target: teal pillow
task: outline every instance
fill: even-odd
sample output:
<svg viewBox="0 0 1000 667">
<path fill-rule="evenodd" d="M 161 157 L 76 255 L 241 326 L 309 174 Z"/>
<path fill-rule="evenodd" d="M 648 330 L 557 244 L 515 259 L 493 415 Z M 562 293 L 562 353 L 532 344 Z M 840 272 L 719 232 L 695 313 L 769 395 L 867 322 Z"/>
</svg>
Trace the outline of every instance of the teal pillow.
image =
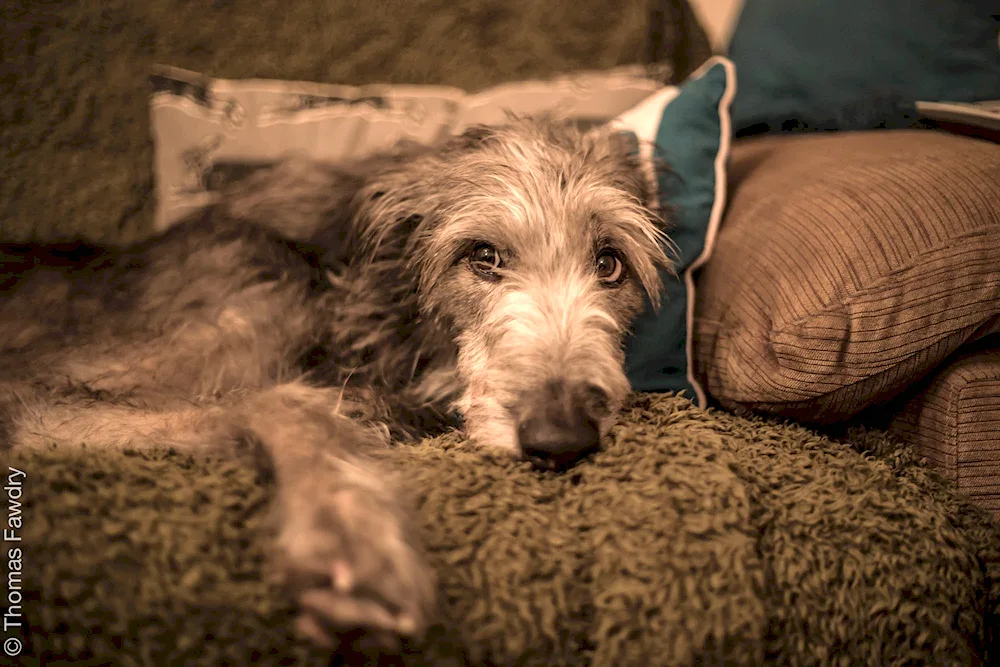
<svg viewBox="0 0 1000 667">
<path fill-rule="evenodd" d="M 1000 23 L 992 16 L 998 12 L 997 0 L 833 0 L 806 2 L 799 0 L 746 0 L 729 45 L 729 56 L 740 73 L 740 91 L 733 104 L 732 117 L 735 132 L 778 130 L 801 125 L 822 126 L 818 129 L 865 129 L 882 125 L 893 118 L 873 118 L 877 115 L 903 117 L 915 101 L 970 101 L 1000 99 Z"/>
<path fill-rule="evenodd" d="M 706 401 L 704 392 L 693 376 L 691 341 L 695 298 L 694 273 L 709 257 L 722 216 L 726 197 L 726 174 L 731 134 L 729 107 L 736 90 L 736 71 L 732 62 L 722 57 L 713 57 L 680 86 L 664 88 L 612 122 L 620 129 L 633 132 L 639 140 L 641 157 L 664 159 L 670 170 L 658 172 L 656 183 L 659 200 L 669 221 L 676 275 L 664 273 L 665 297 L 658 312 L 648 307 L 636 322 L 626 350 L 627 372 L 634 390 L 683 392 L 703 407 Z"/>
</svg>

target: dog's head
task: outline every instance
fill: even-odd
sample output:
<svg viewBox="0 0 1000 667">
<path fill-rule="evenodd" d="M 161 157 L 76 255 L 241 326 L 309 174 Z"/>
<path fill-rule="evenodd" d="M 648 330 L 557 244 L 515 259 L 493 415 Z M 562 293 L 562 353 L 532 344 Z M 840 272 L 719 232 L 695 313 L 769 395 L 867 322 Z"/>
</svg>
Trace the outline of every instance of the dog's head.
<svg viewBox="0 0 1000 667">
<path fill-rule="evenodd" d="M 463 392 L 457 404 L 470 436 L 481 444 L 517 451 L 543 468 L 561 468 L 597 448 L 630 388 L 624 370 L 623 338 L 647 299 L 657 305 L 661 288 L 659 271 L 669 265 L 661 220 L 647 204 L 647 181 L 626 141 L 610 131 L 585 133 L 550 121 L 516 120 L 501 128 L 475 128 L 437 150 L 417 156 L 396 174 L 371 180 L 362 196 L 371 203 L 367 239 L 374 244 L 391 233 L 386 226 L 408 224 L 406 256 L 416 280 L 422 314 L 439 320 L 452 335 L 458 349 L 457 369 Z"/>
</svg>

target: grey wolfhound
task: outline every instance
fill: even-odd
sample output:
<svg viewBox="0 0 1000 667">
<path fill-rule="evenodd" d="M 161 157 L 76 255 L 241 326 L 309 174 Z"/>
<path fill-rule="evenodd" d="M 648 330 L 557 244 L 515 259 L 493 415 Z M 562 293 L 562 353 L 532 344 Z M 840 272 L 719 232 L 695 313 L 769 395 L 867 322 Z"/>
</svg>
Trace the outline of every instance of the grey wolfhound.
<svg viewBox="0 0 1000 667">
<path fill-rule="evenodd" d="M 348 636 L 390 643 L 422 631 L 433 609 L 436 588 L 398 490 L 365 454 L 372 448 L 462 425 L 473 442 L 523 457 L 542 470 L 561 470 L 599 447 L 628 391 L 622 339 L 647 299 L 656 304 L 661 287 L 659 271 L 670 267 L 660 219 L 649 203 L 649 177 L 620 135 L 610 130 L 585 132 L 548 120 L 513 119 L 503 127 L 473 129 L 435 147 L 382 156 L 345 166 L 289 162 L 235 185 L 211 206 L 150 240 L 127 247 L 51 244 L 0 245 L 0 448 L 85 444 L 90 448 L 170 447 L 195 453 L 246 453 L 276 479 L 276 567 L 302 609 L 296 627 L 318 642 L 333 646 Z"/>
</svg>

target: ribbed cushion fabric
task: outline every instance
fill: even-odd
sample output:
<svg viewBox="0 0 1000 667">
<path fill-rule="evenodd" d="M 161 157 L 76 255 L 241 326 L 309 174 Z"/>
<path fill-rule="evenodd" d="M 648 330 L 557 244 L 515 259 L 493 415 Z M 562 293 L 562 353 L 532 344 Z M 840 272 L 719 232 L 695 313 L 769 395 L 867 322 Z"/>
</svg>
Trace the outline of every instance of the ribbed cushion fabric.
<svg viewBox="0 0 1000 667">
<path fill-rule="evenodd" d="M 907 402 L 891 421 L 890 431 L 895 437 L 911 445 L 920 456 L 924 457 L 974 501 L 1000 518 L 1000 348 L 959 355 L 932 378 L 925 388 Z"/>
<path fill-rule="evenodd" d="M 712 260 L 700 274 L 694 340 L 696 373 L 712 397 L 730 409 L 747 409 L 819 423 L 836 422 L 897 394 L 934 369 L 962 344 L 1000 329 L 1000 144 L 935 131 L 902 130 L 765 137 L 734 142 L 730 169 L 731 197 Z"/>
</svg>

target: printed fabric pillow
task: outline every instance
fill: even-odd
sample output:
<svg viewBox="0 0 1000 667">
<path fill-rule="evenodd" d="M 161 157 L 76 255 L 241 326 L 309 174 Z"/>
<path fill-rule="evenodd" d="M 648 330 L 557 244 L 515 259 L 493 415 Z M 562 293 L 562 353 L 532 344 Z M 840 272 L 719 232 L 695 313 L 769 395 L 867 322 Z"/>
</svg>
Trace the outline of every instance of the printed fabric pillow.
<svg viewBox="0 0 1000 667">
<path fill-rule="evenodd" d="M 740 90 L 732 109 L 734 131 L 747 134 L 804 127 L 842 130 L 905 126 L 913 121 L 915 101 L 942 101 L 963 102 L 1000 99 L 1000 26 L 997 0 L 820 0 L 806 3 L 799 0 L 746 0 L 729 46 L 729 55 L 740 73 Z"/>
<path fill-rule="evenodd" d="M 354 160 L 389 149 L 403 141 L 430 145 L 473 124 L 503 124 L 506 110 L 522 115 L 551 112 L 583 125 L 606 123 L 662 87 L 641 66 L 580 73 L 543 81 L 524 81 L 499 85 L 474 94 L 445 86 L 372 84 L 360 87 L 295 81 L 249 79 L 237 80 L 215 79 L 190 71 L 161 65 L 151 76 L 150 120 L 155 149 L 156 229 L 165 229 L 192 210 L 211 202 L 217 190 L 290 156 L 333 162 Z"/>
<path fill-rule="evenodd" d="M 271 80 L 222 80 L 163 66 L 152 75 L 151 124 L 154 139 L 158 229 L 165 229 L 192 210 L 209 203 L 220 188 L 293 154 L 328 161 L 352 160 L 385 150 L 402 141 L 432 144 L 473 124 L 500 124 L 509 112 L 520 114 L 554 112 L 572 121 L 590 125 L 610 122 L 638 139 L 640 154 L 651 167 L 653 158 L 665 158 L 671 170 L 656 180 L 657 194 L 672 224 L 669 232 L 675 244 L 678 275 L 665 275 L 666 299 L 657 314 L 649 308 L 638 320 L 627 351 L 627 372 L 636 390 L 683 391 L 704 405 L 704 393 L 691 375 L 690 348 L 694 284 L 692 274 L 707 258 L 723 209 L 730 128 L 728 107 L 735 90 L 734 67 L 726 58 L 712 58 L 680 86 L 664 87 L 638 67 L 581 73 L 548 81 L 526 81 L 502 85 L 471 95 L 457 89 L 433 86 L 377 85 L 358 87 Z"/>
</svg>

